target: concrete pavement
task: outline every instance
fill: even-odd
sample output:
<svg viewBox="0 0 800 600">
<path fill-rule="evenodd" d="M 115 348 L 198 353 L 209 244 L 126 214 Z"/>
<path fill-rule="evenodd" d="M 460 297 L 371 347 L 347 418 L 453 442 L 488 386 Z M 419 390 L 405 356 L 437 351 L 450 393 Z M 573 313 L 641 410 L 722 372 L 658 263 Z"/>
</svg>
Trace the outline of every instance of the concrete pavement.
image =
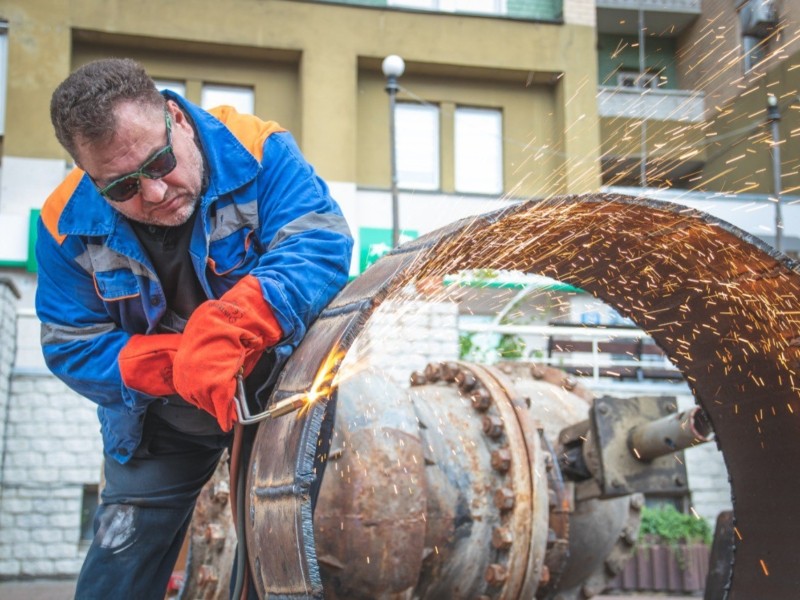
<svg viewBox="0 0 800 600">
<path fill-rule="evenodd" d="M 25 581 L 0 581 L 0 600 L 70 600 L 74 597 L 75 585 L 75 580 L 27 580 Z M 636 594 L 632 595 L 627 594 L 623 595 L 604 595 L 596 596 L 594 600 L 686 600 L 692 598 L 700 598 L 696 596 L 668 596 L 656 594 Z"/>
</svg>

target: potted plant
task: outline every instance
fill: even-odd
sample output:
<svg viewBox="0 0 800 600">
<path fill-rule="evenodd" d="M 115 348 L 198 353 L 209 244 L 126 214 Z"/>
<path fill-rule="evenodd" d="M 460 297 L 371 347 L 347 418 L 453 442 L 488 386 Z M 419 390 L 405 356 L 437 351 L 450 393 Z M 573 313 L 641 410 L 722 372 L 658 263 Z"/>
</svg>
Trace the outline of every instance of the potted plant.
<svg viewBox="0 0 800 600">
<path fill-rule="evenodd" d="M 628 590 L 694 593 L 703 591 L 708 570 L 709 552 L 713 532 L 707 521 L 699 516 L 680 512 L 672 505 L 643 508 L 639 537 L 634 555 L 626 565 L 615 583 L 619 588 Z"/>
</svg>

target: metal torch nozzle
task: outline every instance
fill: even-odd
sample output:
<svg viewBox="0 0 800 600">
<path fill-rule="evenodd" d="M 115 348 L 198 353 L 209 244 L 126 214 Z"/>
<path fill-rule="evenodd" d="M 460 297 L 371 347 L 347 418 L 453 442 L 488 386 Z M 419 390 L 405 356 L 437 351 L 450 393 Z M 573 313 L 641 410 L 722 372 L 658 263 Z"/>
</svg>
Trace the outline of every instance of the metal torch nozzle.
<svg viewBox="0 0 800 600">
<path fill-rule="evenodd" d="M 255 414 L 251 414 L 247 403 L 244 382 L 241 376 L 237 378 L 237 389 L 233 399 L 234 405 L 239 423 L 245 425 L 256 423 L 266 419 L 272 418 L 272 419 L 289 414 L 298 410 L 307 403 L 308 393 L 297 393 L 276 403 L 272 406 L 260 413 Z"/>
</svg>

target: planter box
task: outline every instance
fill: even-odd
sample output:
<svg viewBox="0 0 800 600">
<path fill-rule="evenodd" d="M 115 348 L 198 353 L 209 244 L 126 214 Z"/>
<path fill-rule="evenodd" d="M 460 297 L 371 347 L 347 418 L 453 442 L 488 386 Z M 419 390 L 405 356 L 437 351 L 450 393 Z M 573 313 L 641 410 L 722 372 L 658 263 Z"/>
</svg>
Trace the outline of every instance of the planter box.
<svg viewBox="0 0 800 600">
<path fill-rule="evenodd" d="M 622 570 L 609 585 L 610 589 L 637 591 L 652 591 L 676 593 L 695 593 L 704 591 L 709 562 L 709 547 L 703 544 L 690 544 L 673 546 L 661 545 L 642 545 L 637 547 L 635 553 L 625 565 Z"/>
</svg>

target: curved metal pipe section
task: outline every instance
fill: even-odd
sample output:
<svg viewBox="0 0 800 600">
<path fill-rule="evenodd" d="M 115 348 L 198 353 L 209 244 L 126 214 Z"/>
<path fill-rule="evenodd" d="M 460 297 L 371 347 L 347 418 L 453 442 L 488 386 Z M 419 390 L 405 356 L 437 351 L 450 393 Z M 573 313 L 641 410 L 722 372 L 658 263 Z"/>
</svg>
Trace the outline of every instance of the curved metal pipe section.
<svg viewBox="0 0 800 600">
<path fill-rule="evenodd" d="M 730 591 L 730 598 L 791 597 L 800 583 L 800 557 L 780 550 L 779 541 L 800 536 L 800 521 L 792 518 L 800 496 L 800 479 L 785 476 L 782 466 L 800 460 L 798 377 L 800 351 L 797 300 L 800 295 L 800 275 L 796 264 L 747 234 L 708 215 L 676 205 L 605 194 L 591 194 L 526 203 L 453 224 L 394 250 L 345 288 L 311 328 L 279 377 L 274 402 L 311 388 L 316 372 L 333 350 L 349 348 L 375 308 L 394 291 L 414 281 L 476 268 L 511 269 L 548 276 L 594 293 L 652 336 L 683 374 L 711 422 L 729 469 L 738 534 Z M 249 474 L 250 564 L 269 594 L 321 597 L 322 587 L 315 549 L 309 493 L 324 401 L 311 406 L 302 420 L 280 419 L 260 424 L 256 444 L 260 467 Z M 261 558 L 253 550 L 258 547 L 281 549 Z M 275 439 L 280 439 L 286 453 L 272 451 Z M 255 515 L 270 527 L 255 531 Z"/>
</svg>

